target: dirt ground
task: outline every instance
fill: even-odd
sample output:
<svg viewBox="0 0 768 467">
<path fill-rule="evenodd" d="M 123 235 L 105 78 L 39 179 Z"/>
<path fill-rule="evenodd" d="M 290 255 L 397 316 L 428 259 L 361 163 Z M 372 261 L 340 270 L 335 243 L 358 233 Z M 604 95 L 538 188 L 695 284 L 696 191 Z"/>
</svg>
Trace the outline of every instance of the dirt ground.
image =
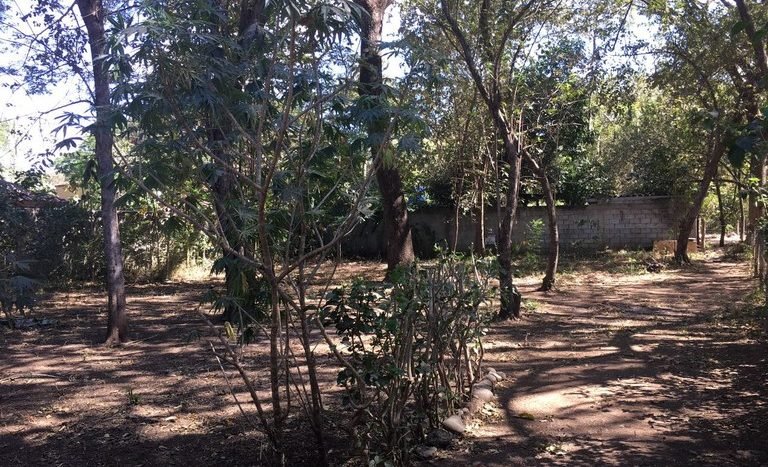
<svg viewBox="0 0 768 467">
<path fill-rule="evenodd" d="M 521 281 L 526 307 L 524 320 L 495 325 L 486 342 L 486 364 L 510 376 L 497 389 L 498 401 L 486 407 L 465 438 L 423 465 L 494 466 L 521 465 L 768 465 L 768 349 L 763 321 L 750 320 L 743 312 L 755 284 L 748 277 L 748 266 L 715 254 L 692 267 L 652 274 L 637 270 L 616 273 L 589 269 L 562 275 L 557 292 L 537 293 L 535 277 Z M 210 334 L 194 312 L 208 286 L 203 283 L 178 283 L 130 288 L 131 343 L 117 349 L 98 347 L 105 319 L 101 294 L 95 288 L 57 294 L 34 316 L 56 320 L 58 324 L 33 330 L 0 330 L 0 466 L 195 465 L 261 465 L 265 440 L 242 419 L 206 337 Z M 339 273 L 380 278 L 384 266 L 370 263 L 347 263 Z M 297 436 L 291 464 L 312 465 L 311 448 Z M 320 371 L 331 387 L 338 368 L 330 358 L 320 359 Z M 244 393 L 236 391 L 242 403 L 248 402 Z M 257 373 L 257 381 L 264 382 L 264 373 Z"/>
</svg>

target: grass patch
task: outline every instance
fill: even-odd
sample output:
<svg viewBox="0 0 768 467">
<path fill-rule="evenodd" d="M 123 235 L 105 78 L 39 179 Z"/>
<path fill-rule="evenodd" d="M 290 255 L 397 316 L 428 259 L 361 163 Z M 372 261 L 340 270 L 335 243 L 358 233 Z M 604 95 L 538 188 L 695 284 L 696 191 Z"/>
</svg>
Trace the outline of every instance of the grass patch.
<svg viewBox="0 0 768 467">
<path fill-rule="evenodd" d="M 615 250 L 608 249 L 596 252 L 578 251 L 562 253 L 559 271 L 564 274 L 599 272 L 614 274 L 625 274 L 634 275 L 647 273 L 646 267 L 648 263 L 655 261 L 653 253 L 645 250 Z"/>
<path fill-rule="evenodd" d="M 714 321 L 725 326 L 738 328 L 745 332 L 748 337 L 755 338 L 764 338 L 768 337 L 768 306 L 764 292 L 759 287 L 755 287 L 751 293 L 745 297 L 744 302 L 728 303 L 717 313 L 714 316 Z"/>
</svg>

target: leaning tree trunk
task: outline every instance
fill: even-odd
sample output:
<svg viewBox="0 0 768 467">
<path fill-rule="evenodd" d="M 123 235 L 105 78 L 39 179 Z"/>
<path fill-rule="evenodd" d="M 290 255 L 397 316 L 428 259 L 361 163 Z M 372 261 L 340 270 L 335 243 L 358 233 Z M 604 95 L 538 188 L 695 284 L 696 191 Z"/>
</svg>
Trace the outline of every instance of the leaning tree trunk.
<svg viewBox="0 0 768 467">
<path fill-rule="evenodd" d="M 688 239 L 690 235 L 701 209 L 703 202 L 706 197 L 711 182 L 717 172 L 719 163 L 725 151 L 725 146 L 718 134 L 717 136 L 713 136 L 714 140 L 709 159 L 705 168 L 703 176 L 692 204 L 681 221 L 679 230 L 674 258 L 674 261 L 679 264 L 691 262 L 687 252 Z"/>
<path fill-rule="evenodd" d="M 405 196 L 400 172 L 396 162 L 390 157 L 382 157 L 381 162 L 376 169 L 376 179 L 381 195 L 388 277 L 397 266 L 412 264 L 415 258 Z M 392 4 L 392 0 L 354 0 L 369 13 L 361 22 L 361 59 L 359 83 L 359 93 L 367 106 L 374 108 L 382 104 L 383 95 L 382 60 L 380 52 L 380 46 L 385 9 Z M 370 119 L 367 125 L 368 140 L 374 154 L 380 151 L 386 151 L 388 147 L 390 121 L 385 115 Z"/>
<path fill-rule="evenodd" d="M 110 121 L 111 117 L 110 78 L 108 67 L 104 59 L 107 53 L 104 23 L 106 13 L 101 0 L 78 0 L 77 5 L 87 30 L 93 67 L 94 103 L 96 114 L 96 122 L 92 131 L 95 141 L 95 155 L 98 166 L 97 173 L 101 189 L 101 212 L 104 237 L 104 250 L 106 262 L 106 282 L 108 294 L 108 320 L 105 345 L 114 345 L 127 341 L 127 324 L 125 284 L 118 215 L 115 207 L 116 191 L 112 154 L 113 136 Z"/>
</svg>

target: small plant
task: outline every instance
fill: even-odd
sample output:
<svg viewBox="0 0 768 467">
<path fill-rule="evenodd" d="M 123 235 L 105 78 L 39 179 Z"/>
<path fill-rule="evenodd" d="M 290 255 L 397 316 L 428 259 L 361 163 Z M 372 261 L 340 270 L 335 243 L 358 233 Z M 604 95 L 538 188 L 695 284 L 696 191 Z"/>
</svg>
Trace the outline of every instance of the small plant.
<svg viewBox="0 0 768 467">
<path fill-rule="evenodd" d="M 537 301 L 530 299 L 523 299 L 523 307 L 529 312 L 535 312 L 539 310 L 540 309 L 540 305 Z"/>
<path fill-rule="evenodd" d="M 139 405 L 141 402 L 141 398 L 138 394 L 134 393 L 133 389 L 128 389 L 126 393 L 128 404 L 132 406 Z"/>
<path fill-rule="evenodd" d="M 535 252 L 540 252 L 542 243 L 545 225 L 543 219 L 533 219 L 527 225 L 524 243 L 524 249 Z"/>
</svg>

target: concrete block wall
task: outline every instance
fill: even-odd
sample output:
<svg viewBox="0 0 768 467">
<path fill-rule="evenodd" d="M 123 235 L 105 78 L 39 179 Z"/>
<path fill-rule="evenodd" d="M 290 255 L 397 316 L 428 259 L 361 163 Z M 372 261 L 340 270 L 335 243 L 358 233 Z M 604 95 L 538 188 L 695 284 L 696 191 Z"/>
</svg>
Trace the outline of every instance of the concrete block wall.
<svg viewBox="0 0 768 467">
<path fill-rule="evenodd" d="M 651 248 L 655 240 L 674 239 L 680 208 L 676 201 L 668 197 L 624 197 L 593 201 L 583 207 L 558 207 L 558 219 L 562 249 L 639 248 Z M 453 211 L 447 208 L 426 208 L 409 214 L 414 233 L 415 248 L 418 254 L 431 250 L 433 242 L 444 242 L 451 244 L 454 234 Z M 360 256 L 380 256 L 383 249 L 383 236 L 381 226 L 375 223 L 369 222 L 357 227 L 344 242 L 342 249 L 347 255 Z M 513 231 L 513 242 L 518 244 L 525 239 L 529 224 L 535 219 L 541 219 L 543 223 L 542 248 L 546 247 L 549 235 L 545 207 L 520 207 Z M 457 247 L 462 250 L 470 249 L 475 237 L 473 220 L 468 215 L 460 219 Z M 486 238 L 494 239 L 498 224 L 497 208 L 488 207 L 485 218 Z"/>
</svg>

